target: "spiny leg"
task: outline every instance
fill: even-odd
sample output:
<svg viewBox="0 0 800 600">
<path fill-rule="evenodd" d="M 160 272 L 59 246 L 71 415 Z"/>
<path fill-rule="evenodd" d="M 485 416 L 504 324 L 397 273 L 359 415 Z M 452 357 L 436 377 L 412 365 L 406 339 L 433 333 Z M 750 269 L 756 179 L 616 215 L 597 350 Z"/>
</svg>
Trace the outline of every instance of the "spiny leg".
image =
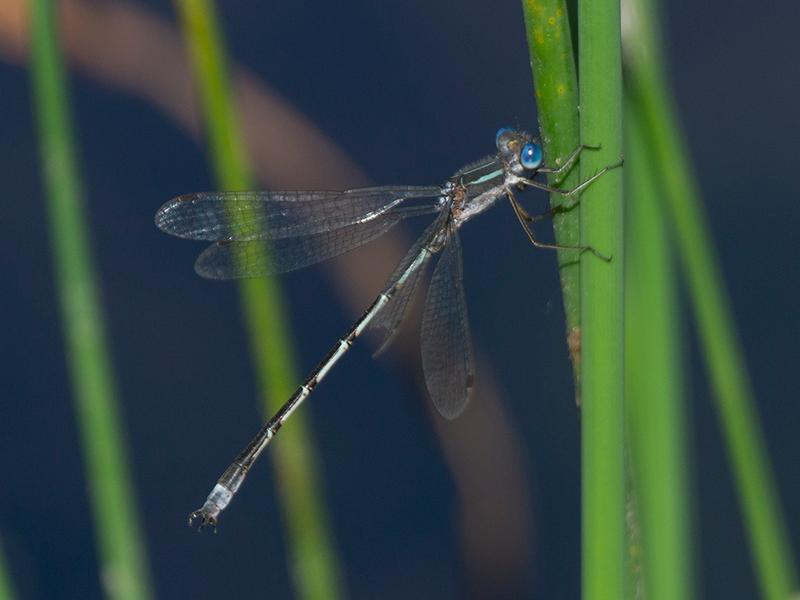
<svg viewBox="0 0 800 600">
<path fill-rule="evenodd" d="M 579 202 L 575 200 L 570 203 L 557 205 L 537 215 L 531 215 L 519 204 L 522 217 L 529 223 L 536 223 L 559 214 L 570 212 Z M 616 168 L 622 165 L 623 161 L 622 158 L 618 163 L 605 167 L 599 172 L 572 190 L 561 190 L 557 188 L 552 188 L 548 186 L 545 188 L 537 182 L 532 181 L 534 187 L 555 192 L 567 197 L 572 197 L 575 193 L 580 191 L 586 187 L 596 179 L 610 169 Z M 550 170 L 540 169 L 539 172 L 552 173 L 559 173 L 568 166 L 569 161 L 574 161 L 577 156 L 582 149 L 598 149 L 600 146 L 595 146 L 581 145 L 570 156 L 565 164 L 558 169 Z M 526 185 L 531 180 L 526 180 Z"/>
<path fill-rule="evenodd" d="M 568 190 L 558 188 L 530 179 L 522 179 L 520 184 L 565 196 L 573 196 L 581 192 L 609 170 L 622 166 L 624 160 L 620 158 L 620 161 L 614 164 L 605 166 L 593 175 L 573 188 Z"/>
<path fill-rule="evenodd" d="M 556 176 L 556 180 L 560 183 L 559 177 L 574 164 L 583 150 L 589 149 L 596 150 L 600 149 L 600 146 L 594 146 L 583 144 L 581 144 L 570 153 L 561 166 L 557 167 L 547 167 L 547 166 L 537 169 L 537 172 L 552 174 Z"/>
<path fill-rule="evenodd" d="M 512 190 L 510 188 L 506 190 L 513 209 L 530 242 L 537 248 L 553 249 L 557 250 L 562 249 L 570 249 L 582 252 L 588 251 L 606 262 L 610 262 L 611 258 L 603 255 L 590 246 L 578 245 L 569 245 L 549 244 L 538 240 L 532 230 L 528 225 L 528 222 L 534 222 L 532 217 L 526 213 L 515 197 Z"/>
<path fill-rule="evenodd" d="M 530 215 L 520 203 L 518 206 L 521 213 L 521 217 L 527 222 L 533 224 L 544 220 L 547 218 L 551 218 L 555 215 L 567 212 L 577 205 L 577 203 L 573 203 L 569 205 L 558 205 L 554 206 L 540 214 Z"/>
</svg>

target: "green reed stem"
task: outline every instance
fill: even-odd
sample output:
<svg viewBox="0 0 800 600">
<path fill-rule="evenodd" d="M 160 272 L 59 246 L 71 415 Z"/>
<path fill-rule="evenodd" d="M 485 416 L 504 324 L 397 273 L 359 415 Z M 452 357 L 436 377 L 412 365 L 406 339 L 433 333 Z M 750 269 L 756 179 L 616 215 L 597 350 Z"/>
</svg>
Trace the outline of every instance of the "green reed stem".
<svg viewBox="0 0 800 600">
<path fill-rule="evenodd" d="M 795 564 L 760 428 L 751 385 L 716 257 L 712 245 L 698 189 L 688 157 L 689 153 L 681 135 L 669 87 L 666 82 L 659 35 L 652 1 L 639 0 L 631 3 L 630 39 L 626 38 L 626 54 L 631 98 L 640 111 L 645 141 L 656 164 L 670 166 L 660 170 L 660 185 L 664 192 L 667 212 L 698 325 L 700 340 L 730 461 L 763 597 L 771 600 L 785 599 L 798 590 Z"/>
<path fill-rule="evenodd" d="M 620 173 L 609 173 L 584 194 L 580 208 L 554 218 L 556 242 L 563 245 L 588 243 L 616 257 L 609 265 L 588 254 L 580 259 L 576 251 L 558 251 L 570 351 L 579 395 L 582 399 L 583 459 L 584 596 L 588 598 L 621 597 L 624 587 L 624 512 L 623 361 L 622 190 Z M 569 189 L 606 164 L 616 163 L 622 152 L 621 66 L 619 62 L 619 7 L 612 2 L 596 2 L 593 7 L 581 6 L 581 122 L 579 126 L 576 70 L 566 3 L 558 0 L 522 0 L 539 114 L 540 130 L 548 165 L 558 165 L 580 142 L 602 146 L 601 152 L 585 151 L 580 162 L 580 179 L 575 168 L 559 185 Z M 561 204 L 564 198 L 552 194 L 551 205 Z M 586 382 L 587 360 L 590 376 Z"/>
<path fill-rule="evenodd" d="M 564 0 L 523 0 L 522 4 L 534 83 L 540 134 L 547 165 L 558 166 L 579 145 L 578 96 L 577 77 L 567 9 Z M 567 339 L 574 370 L 577 394 L 580 369 L 580 272 L 577 252 L 573 250 L 558 250 L 558 260 L 567 330 Z M 580 241 L 579 210 L 572 210 L 555 216 L 553 221 L 556 243 L 560 245 L 578 245 Z M 548 183 L 568 189 L 578 184 L 578 168 L 573 168 L 558 180 L 552 175 Z M 560 194 L 550 194 L 551 206 L 561 205 L 565 199 Z"/>
<path fill-rule="evenodd" d="M 63 332 L 77 418 L 80 432 L 101 563 L 101 579 L 108 597 L 135 600 L 151 597 L 151 587 L 144 546 L 138 520 L 118 405 L 118 396 L 105 333 L 105 322 L 89 240 L 89 225 L 83 200 L 84 194 L 79 176 L 68 99 L 67 84 L 58 42 L 54 3 L 48 0 L 36 0 L 31 3 L 32 87 L 37 122 L 55 277 L 61 312 Z"/>
<path fill-rule="evenodd" d="M 1 543 L 0 545 L 0 600 L 14 600 L 16 597 L 13 590 L 11 579 L 8 572 L 7 564 Z"/>
<path fill-rule="evenodd" d="M 580 204 L 581 242 L 612 258 L 608 263 L 587 252 L 581 257 L 581 317 L 582 331 L 581 394 L 582 398 L 583 598 L 588 599 L 622 598 L 624 593 L 625 546 L 624 379 L 624 245 L 622 169 L 614 169 L 603 176 L 583 193 Z M 621 69 L 619 0 L 595 0 L 579 2 L 579 45 L 581 126 L 581 142 L 602 147 L 598 151 L 584 152 L 580 166 L 581 181 L 586 180 L 603 167 L 619 161 L 623 148 L 622 73 Z"/>
<path fill-rule="evenodd" d="M 678 312 L 678 280 L 659 182 L 659 163 L 650 156 L 644 140 L 644 130 L 633 105 L 627 102 L 626 107 L 626 263 L 625 281 L 626 341 L 626 404 L 627 430 L 641 544 L 639 551 L 644 576 L 639 578 L 639 586 L 646 590 L 643 597 L 653 600 L 689 599 L 693 597 L 691 527 L 692 519 L 689 503 L 689 467 L 685 410 L 684 377 L 680 355 L 683 344 L 681 323 Z"/>
<path fill-rule="evenodd" d="M 292 565 L 290 570 L 297 596 L 308 599 L 335 599 L 343 596 L 343 584 L 338 557 L 335 551 L 318 475 L 318 464 L 307 420 L 301 411 L 294 415 L 292 426 L 282 432 L 281 440 L 269 452 L 280 484 L 278 488 L 285 522 L 289 530 L 287 543 Z M 212 0 L 178 0 L 176 4 L 181 18 L 199 87 L 214 172 L 218 183 L 223 189 L 250 189 L 255 182 L 247 160 L 247 153 L 233 101 L 222 35 Z M 240 296 L 253 360 L 260 385 L 265 413 L 273 414 L 291 394 L 298 379 L 291 357 L 294 353 L 286 324 L 288 320 L 279 289 L 274 279 L 255 279 L 240 281 Z"/>
</svg>

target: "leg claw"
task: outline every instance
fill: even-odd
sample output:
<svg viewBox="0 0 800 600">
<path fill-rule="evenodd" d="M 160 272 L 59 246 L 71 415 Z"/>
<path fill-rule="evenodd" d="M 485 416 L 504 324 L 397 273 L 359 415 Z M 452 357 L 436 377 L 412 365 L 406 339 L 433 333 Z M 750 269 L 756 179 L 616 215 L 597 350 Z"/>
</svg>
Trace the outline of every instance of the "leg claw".
<svg viewBox="0 0 800 600">
<path fill-rule="evenodd" d="M 217 533 L 217 518 L 203 508 L 202 508 L 193 512 L 189 516 L 188 523 L 189 527 L 193 527 L 195 519 L 199 520 L 197 531 L 200 532 L 206 526 L 213 528 L 214 533 Z"/>
</svg>

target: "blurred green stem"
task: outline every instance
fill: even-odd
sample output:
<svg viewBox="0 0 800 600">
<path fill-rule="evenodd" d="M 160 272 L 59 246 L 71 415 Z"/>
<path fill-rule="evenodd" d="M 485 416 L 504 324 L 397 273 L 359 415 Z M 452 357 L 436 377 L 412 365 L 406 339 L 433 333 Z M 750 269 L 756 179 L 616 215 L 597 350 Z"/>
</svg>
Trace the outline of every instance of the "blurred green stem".
<svg viewBox="0 0 800 600">
<path fill-rule="evenodd" d="M 12 586 L 11 580 L 8 574 L 7 564 L 3 550 L 2 544 L 0 544 L 0 600 L 14 600 L 15 596 Z"/>
<path fill-rule="evenodd" d="M 763 597 L 772 600 L 784 600 L 798 590 L 794 560 L 759 424 L 751 387 L 727 297 L 710 239 L 686 144 L 682 140 L 669 87 L 665 81 L 661 46 L 652 2 L 645 0 L 631 1 L 626 21 L 629 25 L 626 37 L 626 63 L 631 99 L 639 108 L 648 151 L 655 164 L 670 166 L 660 170 L 660 186 L 664 191 L 667 212 L 690 294 L 719 417 L 731 463 Z"/>
<path fill-rule="evenodd" d="M 104 322 L 90 246 L 87 219 L 75 156 L 74 137 L 70 121 L 67 87 L 59 48 L 53 3 L 49 0 L 36 0 L 31 3 L 32 82 L 47 203 L 47 211 L 58 296 L 77 418 L 81 436 L 101 561 L 101 578 L 106 594 L 113 598 L 137 600 L 150 597 L 150 582 L 134 499 L 117 400 L 118 395 L 110 361 Z"/>
<path fill-rule="evenodd" d="M 691 569 L 692 553 L 690 529 L 692 521 L 689 504 L 689 476 L 683 376 L 680 357 L 682 329 L 678 313 L 678 283 L 659 185 L 657 163 L 649 154 L 643 140 L 644 133 L 635 108 L 629 101 L 626 105 L 626 241 L 625 245 L 626 375 L 626 422 L 641 543 L 639 555 L 644 575 L 638 574 L 638 586 L 646 590 L 643 596 L 649 600 L 689 599 L 693 597 Z"/>
<path fill-rule="evenodd" d="M 613 169 L 583 192 L 580 203 L 581 243 L 613 258 L 607 262 L 587 252 L 581 257 L 581 388 L 582 406 L 583 596 L 586 600 L 620 598 L 624 595 L 625 546 L 624 375 L 624 246 L 622 169 Z M 619 0 L 580 1 L 578 19 L 580 76 L 581 142 L 602 147 L 599 151 L 583 152 L 580 168 L 581 181 L 586 180 L 603 167 L 619 162 L 623 148 L 623 127 Z"/>
<path fill-rule="evenodd" d="M 281 438 L 269 451 L 280 484 L 278 488 L 285 520 L 289 528 L 288 541 L 291 564 L 290 571 L 298 596 L 308 599 L 335 599 L 341 597 L 343 584 L 323 500 L 322 488 L 317 475 L 318 467 L 306 418 L 301 411 L 294 415 L 291 426 L 282 433 Z M 200 92 L 215 176 L 222 189 L 252 189 L 254 182 L 246 158 L 247 153 L 233 103 L 222 36 L 212 0 L 177 0 L 176 4 L 182 21 Z M 275 279 L 253 279 L 240 281 L 240 296 L 256 372 L 258 377 L 266 414 L 273 414 L 290 395 L 298 378 L 290 357 L 294 355 L 286 325 L 288 320 Z"/>
</svg>

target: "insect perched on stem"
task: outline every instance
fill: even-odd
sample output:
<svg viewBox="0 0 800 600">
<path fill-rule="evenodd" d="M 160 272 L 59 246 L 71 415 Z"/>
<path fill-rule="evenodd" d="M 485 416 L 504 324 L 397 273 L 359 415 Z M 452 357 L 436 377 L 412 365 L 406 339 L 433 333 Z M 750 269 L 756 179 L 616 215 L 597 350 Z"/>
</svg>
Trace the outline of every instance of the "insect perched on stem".
<svg viewBox="0 0 800 600">
<path fill-rule="evenodd" d="M 452 420 L 464 410 L 473 385 L 473 366 L 464 290 L 459 227 L 506 197 L 532 245 L 542 248 L 575 248 L 608 260 L 589 246 L 561 246 L 539 242 L 530 225 L 557 212 L 553 208 L 539 215 L 529 215 L 519 203 L 514 193 L 529 186 L 572 198 L 607 171 L 623 163 L 607 166 L 571 190 L 562 190 L 534 180 L 539 173 L 565 174 L 588 146 L 578 146 L 557 169 L 543 165 L 543 150 L 537 138 L 520 130 L 502 128 L 496 133 L 496 153 L 457 171 L 441 186 L 385 186 L 342 191 L 211 192 L 182 195 L 164 204 L 155 215 L 156 225 L 163 231 L 183 238 L 216 242 L 199 256 L 194 267 L 201 276 L 213 279 L 251 277 L 288 272 L 337 256 L 375 239 L 406 218 L 435 213 L 436 218 L 407 253 L 371 305 L 223 473 L 201 508 L 191 514 L 188 521 L 216 527 L 219 513 L 227 507 L 255 461 L 283 425 L 367 327 L 384 331 L 384 348 L 399 326 L 427 263 L 437 254 L 442 254 L 432 276 L 423 313 L 421 333 L 422 363 L 427 389 L 440 415 Z M 269 252 L 262 246 L 268 240 Z"/>
</svg>

